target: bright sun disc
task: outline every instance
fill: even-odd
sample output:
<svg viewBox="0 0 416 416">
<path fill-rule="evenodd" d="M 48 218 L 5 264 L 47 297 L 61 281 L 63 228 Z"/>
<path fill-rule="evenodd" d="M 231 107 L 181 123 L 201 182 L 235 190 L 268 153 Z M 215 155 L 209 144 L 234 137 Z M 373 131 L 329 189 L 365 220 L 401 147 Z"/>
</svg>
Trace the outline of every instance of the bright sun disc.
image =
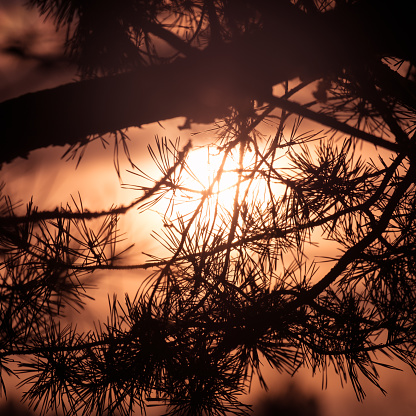
<svg viewBox="0 0 416 416">
<path fill-rule="evenodd" d="M 260 163 L 254 152 L 247 148 L 240 167 L 240 155 L 238 147 L 228 152 L 222 150 L 216 146 L 205 146 L 192 149 L 187 155 L 185 162 L 182 166 L 177 168 L 171 190 L 157 203 L 157 211 L 169 222 L 182 218 L 187 221 L 195 214 L 206 220 L 226 224 L 234 217 L 234 210 L 249 210 L 259 212 L 266 208 L 271 198 L 275 199 L 280 194 L 284 192 L 283 185 L 278 183 L 270 183 L 264 164 Z"/>
<path fill-rule="evenodd" d="M 211 187 L 211 195 L 218 197 L 220 203 L 231 203 L 234 199 L 236 187 L 238 180 L 239 165 L 233 153 L 228 154 L 226 157 L 214 147 L 203 147 L 190 152 L 187 162 L 187 173 L 189 176 L 189 185 L 198 189 L 202 192 L 207 192 Z"/>
</svg>

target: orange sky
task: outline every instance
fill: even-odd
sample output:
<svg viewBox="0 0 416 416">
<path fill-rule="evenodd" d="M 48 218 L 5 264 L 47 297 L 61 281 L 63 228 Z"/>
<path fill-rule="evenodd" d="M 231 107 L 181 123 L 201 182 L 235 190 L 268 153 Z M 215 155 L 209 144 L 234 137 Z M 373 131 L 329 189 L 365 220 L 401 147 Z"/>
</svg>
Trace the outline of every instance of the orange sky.
<svg viewBox="0 0 416 416">
<path fill-rule="evenodd" d="M 45 149 L 34 152 L 27 161 L 20 159 L 4 167 L 1 172 L 1 180 L 6 182 L 6 191 L 14 201 L 20 200 L 25 204 L 33 194 L 35 204 L 42 209 L 51 209 L 71 201 L 71 195 L 77 198 L 79 191 L 85 207 L 91 210 L 108 208 L 113 204 L 126 204 L 139 195 L 122 188 L 113 167 L 112 148 L 104 151 L 99 143 L 95 143 L 87 150 L 85 158 L 77 169 L 74 161 L 66 162 L 60 159 L 63 149 Z M 305 392 L 312 393 L 318 397 L 321 403 L 323 416 L 377 415 L 382 416 L 396 415 L 401 416 L 413 416 L 416 408 L 416 396 L 412 393 L 416 378 L 408 371 L 402 373 L 388 371 L 382 379 L 382 385 L 389 393 L 386 398 L 373 386 L 367 386 L 367 399 L 363 404 L 357 402 L 350 383 L 342 390 L 335 375 L 330 378 L 327 389 L 322 392 L 320 374 L 314 378 L 310 377 L 310 370 L 302 370 L 294 380 Z M 57 68 L 54 73 L 38 69 L 34 63 L 1 54 L 0 59 L 0 101 L 30 91 L 51 87 L 70 80 L 73 76 L 73 69 Z M 6 9 L 0 5 L 0 47 L 12 39 L 18 39 L 20 35 L 27 33 L 35 33 L 37 37 L 33 45 L 34 50 L 50 52 L 55 51 L 61 38 L 33 12 L 28 12 L 11 2 Z M 153 143 L 155 134 L 173 139 L 180 136 L 184 145 L 191 136 L 191 131 L 180 131 L 177 126 L 183 124 L 183 120 L 176 119 L 162 123 L 164 128 L 156 124 L 130 130 L 132 140 L 130 150 L 135 163 L 145 170 L 152 165 L 146 147 L 148 143 Z M 153 213 L 139 214 L 133 209 L 123 221 L 129 237 L 136 241 L 133 261 L 143 261 L 142 251 L 150 252 L 157 249 L 157 244 L 150 237 L 150 233 L 155 227 L 157 216 Z M 126 290 L 133 293 L 137 279 L 136 274 L 127 276 L 124 280 L 120 280 L 118 274 L 105 276 L 100 282 L 100 289 L 94 292 L 99 308 L 89 310 L 83 321 L 94 318 L 104 320 L 107 307 L 107 293 L 116 292 L 121 298 Z M 271 392 L 276 391 L 280 385 L 289 382 L 289 376 L 272 374 L 270 380 Z M 127 183 L 135 178 L 122 170 L 122 180 Z M 209 140 L 209 134 L 192 138 L 196 142 Z M 320 254 L 323 250 L 315 249 L 314 253 Z M 259 395 L 258 388 L 254 386 L 253 391 Z M 124 160 L 124 168 L 128 168 L 128 162 Z"/>
</svg>

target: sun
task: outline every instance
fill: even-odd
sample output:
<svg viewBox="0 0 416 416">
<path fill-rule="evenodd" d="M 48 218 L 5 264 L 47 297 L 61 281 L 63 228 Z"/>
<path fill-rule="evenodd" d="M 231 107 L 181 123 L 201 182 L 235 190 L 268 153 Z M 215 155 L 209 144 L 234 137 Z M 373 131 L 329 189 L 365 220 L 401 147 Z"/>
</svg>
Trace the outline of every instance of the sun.
<svg viewBox="0 0 416 416">
<path fill-rule="evenodd" d="M 228 205 L 233 203 L 239 178 L 240 167 L 236 155 L 232 152 L 225 155 L 215 147 L 211 146 L 206 146 L 194 150 L 189 153 L 186 163 L 186 173 L 190 177 L 184 181 L 190 186 L 200 190 L 201 193 L 208 193 L 209 198 L 216 198 L 221 205 Z"/>
<path fill-rule="evenodd" d="M 181 183 L 184 190 L 183 197 L 176 201 L 178 206 L 183 204 L 182 212 L 193 210 L 191 205 L 200 203 L 202 197 L 207 202 L 214 203 L 224 209 L 230 209 L 233 205 L 236 197 L 236 193 L 240 194 L 242 190 L 242 182 L 246 182 L 244 179 L 244 172 L 249 162 L 247 155 L 244 159 L 244 166 L 240 167 L 237 152 L 232 152 L 225 153 L 215 146 L 205 146 L 191 150 L 189 153 L 184 168 L 181 179 Z"/>
<path fill-rule="evenodd" d="M 271 198 L 274 205 L 279 194 L 283 195 L 282 183 L 277 183 L 270 173 L 271 166 L 261 148 L 245 146 L 243 155 L 239 144 L 233 148 L 216 144 L 191 147 L 180 160 L 179 143 L 158 143 L 159 156 L 152 149 L 152 156 L 155 161 L 160 172 L 164 173 L 175 167 L 167 180 L 157 192 L 154 202 L 143 206 L 162 217 L 164 227 L 178 227 L 184 231 L 190 220 L 195 228 L 208 226 L 217 229 L 226 230 L 230 224 L 248 218 L 256 218 L 269 210 Z M 152 177 L 144 175 L 138 175 L 147 180 Z M 134 189 L 143 188 L 138 184 Z"/>
<path fill-rule="evenodd" d="M 165 193 L 164 197 L 158 201 L 154 209 L 166 219 L 184 218 L 192 214 L 201 203 L 205 206 L 214 206 L 222 211 L 231 211 L 237 198 L 237 202 L 243 192 L 247 193 L 248 179 L 247 173 L 253 157 L 249 152 L 245 155 L 241 167 L 239 161 L 239 153 L 236 149 L 226 152 L 214 145 L 208 145 L 192 148 L 188 153 L 181 167 L 176 169 L 175 176 L 172 180 L 170 191 Z"/>
</svg>

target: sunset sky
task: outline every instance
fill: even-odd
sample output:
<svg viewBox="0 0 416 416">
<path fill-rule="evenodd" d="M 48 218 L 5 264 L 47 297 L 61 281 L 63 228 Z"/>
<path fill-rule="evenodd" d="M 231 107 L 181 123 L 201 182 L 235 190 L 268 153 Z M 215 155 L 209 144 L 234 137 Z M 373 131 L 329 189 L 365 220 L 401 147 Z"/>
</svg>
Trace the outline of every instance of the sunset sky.
<svg viewBox="0 0 416 416">
<path fill-rule="evenodd" d="M 52 210 L 62 205 L 73 204 L 72 197 L 78 202 L 80 196 L 84 206 L 91 210 L 108 209 L 113 205 L 127 205 L 141 194 L 127 185 L 136 183 L 138 177 L 126 171 L 131 168 L 127 159 L 121 154 L 121 180 L 117 175 L 113 163 L 113 147 L 111 142 L 106 150 L 98 140 L 87 148 L 85 155 L 77 168 L 77 159 L 68 161 L 61 158 L 66 149 L 60 148 L 48 148 L 33 152 L 28 159 L 18 159 L 4 166 L 1 171 L 1 181 L 5 182 L 4 192 L 16 203 L 21 202 L 20 213 L 31 197 L 40 210 Z M 28 45 L 32 54 L 48 57 L 59 53 L 64 37 L 62 33 L 57 33 L 51 24 L 38 17 L 36 10 L 27 11 L 18 1 L 0 1 L 0 102 L 25 93 L 44 89 L 70 82 L 76 76 L 74 67 L 67 67 L 64 62 L 51 66 L 42 66 L 35 60 L 27 59 L 6 51 L 7 47 Z M 325 390 L 321 390 L 321 374 L 311 378 L 311 369 L 301 369 L 294 378 L 269 372 L 270 395 L 286 389 L 286 384 L 293 382 L 306 394 L 316 397 L 321 407 L 322 416 L 376 415 L 381 416 L 413 416 L 416 408 L 416 396 L 414 392 L 416 377 L 407 369 L 402 372 L 379 370 L 382 374 L 381 385 L 389 392 L 386 398 L 373 386 L 365 382 L 367 397 L 364 403 L 358 403 L 350 383 L 342 388 L 336 375 L 331 373 Z M 155 169 L 147 149 L 148 144 L 154 145 L 156 136 L 161 137 L 166 136 L 173 141 L 179 136 L 183 146 L 191 139 L 195 148 L 210 141 L 212 134 L 207 125 L 194 125 L 192 130 L 181 130 L 177 127 L 184 123 L 184 118 L 179 118 L 128 130 L 131 140 L 129 148 L 134 163 L 144 171 L 152 173 Z M 139 212 L 133 208 L 120 223 L 121 231 L 126 232 L 126 238 L 136 243 L 125 261 L 141 264 L 146 258 L 143 253 L 159 252 L 160 246 L 151 235 L 151 231 L 160 229 L 160 218 L 157 212 Z M 97 301 L 74 319 L 90 324 L 95 320 L 105 321 L 107 309 L 107 294 L 116 293 L 122 299 L 126 291 L 134 295 L 137 282 L 149 273 L 141 271 L 132 273 L 110 273 L 99 277 L 98 287 L 92 294 Z M 264 394 L 255 382 L 252 396 L 262 398 Z M 328 255 L 327 248 L 325 253 L 319 248 L 313 248 L 313 255 Z M 10 384 L 10 396 L 19 395 Z M 196 132 L 203 132 L 197 136 L 192 134 Z"/>
</svg>

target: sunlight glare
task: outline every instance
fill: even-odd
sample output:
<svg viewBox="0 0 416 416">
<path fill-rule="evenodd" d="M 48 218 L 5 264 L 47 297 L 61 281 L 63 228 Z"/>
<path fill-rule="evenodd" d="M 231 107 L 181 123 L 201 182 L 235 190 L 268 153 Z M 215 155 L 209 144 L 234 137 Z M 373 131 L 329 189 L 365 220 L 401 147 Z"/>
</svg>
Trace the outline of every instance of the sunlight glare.
<svg viewBox="0 0 416 416">
<path fill-rule="evenodd" d="M 192 206 L 187 204 L 180 210 L 182 214 L 188 211 L 195 209 L 201 198 L 204 194 L 224 210 L 231 212 L 233 208 L 237 186 L 239 179 L 239 155 L 237 151 L 231 152 L 226 156 L 214 146 L 205 146 L 191 151 L 188 157 L 186 165 L 186 173 L 183 177 L 183 185 L 198 197 L 194 199 L 188 199 Z M 239 201 L 246 192 L 250 182 L 248 178 L 249 167 L 253 162 L 251 153 L 247 152 L 244 157 L 243 162 L 243 174 L 238 197 Z"/>
<path fill-rule="evenodd" d="M 242 216 L 242 210 L 250 215 L 266 211 L 271 199 L 276 202 L 280 195 L 283 195 L 285 188 L 281 183 L 276 182 L 276 177 L 269 182 L 269 168 L 253 150 L 246 148 L 240 167 L 240 154 L 239 149 L 235 148 L 228 152 L 219 146 L 213 145 L 209 146 L 194 147 L 187 155 L 184 164 L 175 171 L 170 188 L 151 210 L 162 216 L 165 225 L 170 226 L 178 220 L 187 222 L 192 216 L 197 215 L 200 221 L 205 223 L 210 222 L 221 228 L 227 228 L 235 213 L 235 208 Z"/>
<path fill-rule="evenodd" d="M 239 168 L 238 155 L 231 153 L 226 157 L 214 147 L 207 146 L 193 150 L 189 155 L 187 162 L 187 172 L 189 179 L 185 180 L 185 185 L 197 190 L 201 193 L 206 192 L 212 186 L 211 196 L 215 196 L 221 206 L 232 206 L 234 200 L 236 188 L 238 181 L 238 172 Z M 245 155 L 245 167 L 248 163 L 249 155 Z M 222 173 L 219 174 L 223 163 Z"/>
</svg>

